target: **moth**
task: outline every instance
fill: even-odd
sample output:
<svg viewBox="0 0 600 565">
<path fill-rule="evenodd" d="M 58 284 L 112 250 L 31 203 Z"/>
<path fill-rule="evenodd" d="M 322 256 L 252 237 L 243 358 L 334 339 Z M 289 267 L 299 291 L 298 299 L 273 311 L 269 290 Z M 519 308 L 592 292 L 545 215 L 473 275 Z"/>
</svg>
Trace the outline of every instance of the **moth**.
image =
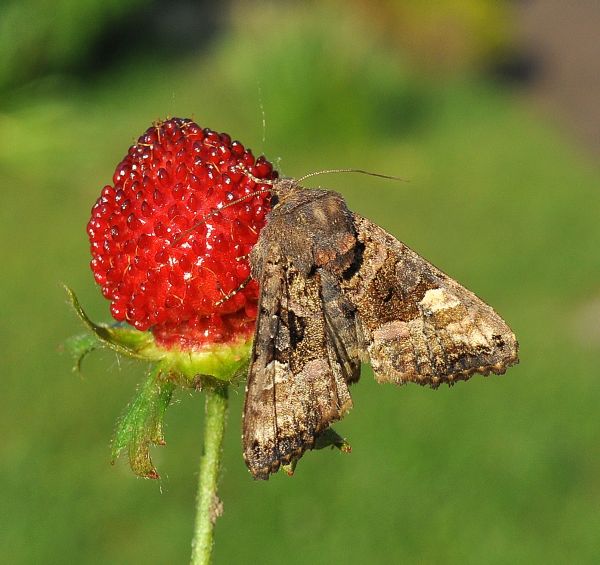
<svg viewBox="0 0 600 565">
<path fill-rule="evenodd" d="M 377 381 L 401 384 L 411 382 L 432 387 L 468 379 L 474 374 L 503 374 L 508 367 L 518 362 L 518 344 L 512 330 L 492 308 L 377 225 L 349 210 L 341 194 L 327 190 L 307 189 L 291 178 L 273 180 L 271 211 L 250 256 L 251 272 L 260 285 L 259 305 L 244 406 L 243 447 L 245 462 L 255 479 L 266 479 L 282 465 L 297 461 L 334 422 L 342 418 L 353 405 L 348 386 L 359 380 L 361 362 L 370 362 Z"/>
</svg>

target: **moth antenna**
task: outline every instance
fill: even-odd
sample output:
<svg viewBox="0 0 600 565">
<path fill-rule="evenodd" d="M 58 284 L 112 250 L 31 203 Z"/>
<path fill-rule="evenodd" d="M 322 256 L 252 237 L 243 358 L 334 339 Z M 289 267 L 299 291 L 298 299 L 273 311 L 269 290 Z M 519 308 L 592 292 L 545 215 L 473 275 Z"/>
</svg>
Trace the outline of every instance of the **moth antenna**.
<svg viewBox="0 0 600 565">
<path fill-rule="evenodd" d="M 400 177 L 376 173 L 360 169 L 348 168 L 341 168 L 337 169 L 328 169 L 309 173 L 299 178 L 297 182 L 302 182 L 308 178 L 324 174 L 335 173 L 358 173 L 381 178 L 405 182 L 409 182 L 409 180 Z"/>
<path fill-rule="evenodd" d="M 246 287 L 252 280 L 252 276 L 248 276 L 245 280 L 238 285 L 238 287 L 229 293 L 223 293 L 223 297 L 213 305 L 215 306 L 219 306 L 225 302 L 230 299 Z"/>
<path fill-rule="evenodd" d="M 238 164 L 237 167 L 245 175 L 251 180 L 258 184 L 266 184 L 272 186 L 274 185 L 274 180 L 270 179 L 261 179 L 255 176 L 242 164 Z"/>
<path fill-rule="evenodd" d="M 266 140 L 266 115 L 263 102 L 262 92 L 260 80 L 257 79 L 257 85 L 259 102 L 259 106 L 261 114 L 262 120 L 262 138 L 263 150 Z"/>
</svg>

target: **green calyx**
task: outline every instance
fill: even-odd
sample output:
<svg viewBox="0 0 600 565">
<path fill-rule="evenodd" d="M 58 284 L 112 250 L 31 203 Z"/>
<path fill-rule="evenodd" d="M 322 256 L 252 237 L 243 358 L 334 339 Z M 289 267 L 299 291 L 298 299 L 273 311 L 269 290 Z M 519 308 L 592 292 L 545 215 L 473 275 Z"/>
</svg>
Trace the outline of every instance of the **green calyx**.
<svg viewBox="0 0 600 565">
<path fill-rule="evenodd" d="M 150 456 L 149 445 L 164 445 L 163 428 L 164 414 L 177 387 L 195 389 L 224 387 L 243 378 L 247 370 L 252 339 L 246 336 L 235 342 L 224 344 L 211 344 L 201 348 L 189 351 L 162 348 L 157 345 L 151 332 L 142 332 L 123 324 L 96 324 L 89 319 L 72 290 L 65 286 L 71 304 L 80 319 L 88 329 L 88 333 L 70 338 L 65 345 L 76 360 L 75 370 L 80 370 L 83 359 L 96 348 L 109 348 L 121 355 L 151 362 L 153 367 L 118 423 L 112 443 L 112 462 L 126 449 L 131 468 L 136 475 L 148 478 L 159 478 Z"/>
<path fill-rule="evenodd" d="M 67 347 L 76 358 L 76 368 L 80 369 L 83 358 L 93 350 L 103 347 L 107 347 L 122 355 L 161 364 L 161 372 L 170 374 L 182 387 L 185 381 L 193 388 L 200 388 L 206 384 L 226 384 L 232 381 L 247 367 L 252 339 L 246 336 L 235 342 L 210 344 L 198 349 L 186 351 L 178 349 L 169 349 L 158 346 L 151 332 L 141 332 L 127 325 L 118 323 L 110 324 L 96 324 L 92 322 L 82 308 L 74 292 L 65 286 L 71 304 L 80 319 L 88 329 L 90 333 L 73 337 L 68 340 Z"/>
</svg>

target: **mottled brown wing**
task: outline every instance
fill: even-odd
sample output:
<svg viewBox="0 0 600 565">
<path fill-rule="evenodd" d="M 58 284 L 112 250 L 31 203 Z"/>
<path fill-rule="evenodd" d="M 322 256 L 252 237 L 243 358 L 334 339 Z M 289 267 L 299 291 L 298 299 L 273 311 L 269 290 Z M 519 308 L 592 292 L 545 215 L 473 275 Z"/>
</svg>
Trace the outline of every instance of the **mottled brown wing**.
<svg viewBox="0 0 600 565">
<path fill-rule="evenodd" d="M 308 449 L 312 448 L 317 437 L 351 408 L 352 403 L 346 382 L 355 380 L 357 368 L 342 355 L 331 338 L 323 307 L 320 273 L 305 278 L 286 263 L 283 257 L 280 262 L 267 261 L 262 272 L 259 310 L 245 399 L 243 433 L 243 447 L 246 464 L 255 478 L 266 479 L 283 464 L 296 460 Z"/>
<path fill-rule="evenodd" d="M 321 293 L 323 313 L 327 338 L 329 339 L 329 345 L 334 351 L 335 358 L 340 366 L 345 380 L 349 384 L 359 381 L 361 366 L 361 357 L 364 357 L 361 346 L 362 341 L 359 335 L 360 331 L 355 308 L 341 292 L 339 282 L 333 274 L 320 268 L 318 272 L 321 279 Z"/>
<path fill-rule="evenodd" d="M 355 224 L 358 240 L 356 264 L 349 277 L 344 278 L 341 284 L 342 292 L 356 308 L 365 348 L 378 381 L 399 383 L 411 382 L 436 387 L 441 383 L 467 379 L 473 374 L 504 373 L 507 367 L 518 362 L 518 344 L 512 331 L 491 307 L 372 222 L 355 214 Z"/>
</svg>

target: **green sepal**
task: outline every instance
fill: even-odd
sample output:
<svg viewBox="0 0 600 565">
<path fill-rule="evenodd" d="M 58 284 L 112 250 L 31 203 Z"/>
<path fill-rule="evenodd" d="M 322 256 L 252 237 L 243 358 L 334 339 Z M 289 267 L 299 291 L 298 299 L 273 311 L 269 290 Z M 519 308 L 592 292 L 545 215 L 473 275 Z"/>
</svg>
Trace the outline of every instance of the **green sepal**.
<svg viewBox="0 0 600 565">
<path fill-rule="evenodd" d="M 75 356 L 79 353 L 77 365 L 79 367 L 84 356 L 100 346 L 108 347 L 118 353 L 126 356 L 153 362 L 160 362 L 166 373 L 170 374 L 178 385 L 201 389 L 203 384 L 208 384 L 215 379 L 222 383 L 229 383 L 238 378 L 248 366 L 252 337 L 243 337 L 236 342 L 211 344 L 196 350 L 184 351 L 176 348 L 168 349 L 157 345 L 152 333 L 139 331 L 125 324 L 95 324 L 86 314 L 73 291 L 65 286 L 71 304 L 80 319 L 91 332 L 96 341 L 86 341 L 78 336 L 73 339 L 74 347 L 69 347 Z"/>
<path fill-rule="evenodd" d="M 84 324 L 92 333 L 101 345 L 108 347 L 121 354 L 131 357 L 149 360 L 160 360 L 163 356 L 155 345 L 153 335 L 149 332 L 142 332 L 123 324 L 116 324 L 112 325 L 104 324 L 96 324 L 89 318 L 81 306 L 73 290 L 65 286 L 71 305 L 80 319 Z M 84 352 L 84 356 L 92 350 L 97 347 L 93 347 Z M 78 336 L 75 340 L 79 340 Z"/>
<path fill-rule="evenodd" d="M 129 405 L 117 425 L 112 443 L 112 464 L 119 456 L 123 450 L 127 449 L 130 467 L 135 474 L 142 477 L 157 479 L 159 475 L 151 459 L 150 450 L 150 445 L 164 445 L 163 424 L 165 411 L 169 405 L 176 385 L 165 377 L 162 368 L 159 364 L 148 376 L 146 380 L 139 389 L 137 395 Z"/>
</svg>

